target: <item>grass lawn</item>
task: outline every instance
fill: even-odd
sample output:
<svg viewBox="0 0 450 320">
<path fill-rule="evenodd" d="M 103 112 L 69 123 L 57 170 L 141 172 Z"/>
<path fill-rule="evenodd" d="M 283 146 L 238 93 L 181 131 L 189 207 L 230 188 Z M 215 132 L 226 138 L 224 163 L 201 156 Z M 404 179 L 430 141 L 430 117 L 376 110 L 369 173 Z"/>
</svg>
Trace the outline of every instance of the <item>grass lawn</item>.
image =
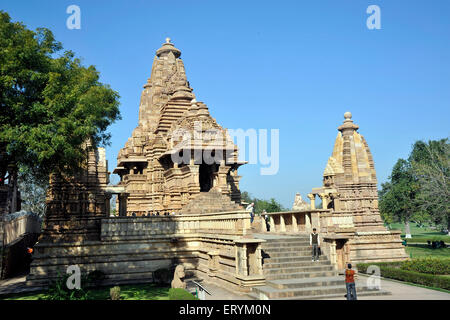
<svg viewBox="0 0 450 320">
<path fill-rule="evenodd" d="M 121 298 L 124 300 L 168 300 L 168 295 L 169 287 L 159 287 L 152 284 L 139 284 L 137 285 L 126 285 L 120 286 L 121 290 Z M 45 293 L 29 293 L 27 294 L 17 294 L 1 297 L 0 296 L 0 300 L 34 300 L 45 299 Z M 101 288 L 88 290 L 89 292 L 89 300 L 109 300 L 110 296 L 109 292 L 111 287 L 103 287 Z"/>
<path fill-rule="evenodd" d="M 443 241 L 448 245 L 450 242 L 450 236 L 446 235 L 440 231 L 432 229 L 429 227 L 424 227 L 420 228 L 414 223 L 410 223 L 410 226 L 412 238 L 410 239 L 406 239 L 408 244 L 406 248 L 406 251 L 408 255 L 413 258 L 418 258 L 430 256 L 435 257 L 450 258 L 450 248 L 444 248 L 434 249 L 430 248 L 427 244 L 427 240 L 434 241 Z M 393 223 L 389 226 L 394 230 L 402 230 L 402 238 L 406 237 L 405 236 L 404 229 L 404 223 Z"/>
<path fill-rule="evenodd" d="M 417 245 L 407 245 L 406 250 L 407 254 L 411 256 L 410 257 L 414 258 L 429 257 L 446 258 L 450 258 L 450 248 L 445 248 L 433 249 L 429 247 L 425 244 L 419 244 Z"/>
<path fill-rule="evenodd" d="M 410 227 L 412 238 L 406 240 L 411 243 L 415 241 L 420 242 L 426 243 L 427 240 L 434 241 L 443 241 L 446 243 L 450 243 L 450 236 L 443 233 L 438 230 L 432 229 L 429 227 L 424 227 L 420 228 L 414 223 L 410 223 Z M 405 228 L 403 223 L 391 223 L 390 226 L 392 230 L 402 230 L 402 239 L 405 235 Z"/>
</svg>

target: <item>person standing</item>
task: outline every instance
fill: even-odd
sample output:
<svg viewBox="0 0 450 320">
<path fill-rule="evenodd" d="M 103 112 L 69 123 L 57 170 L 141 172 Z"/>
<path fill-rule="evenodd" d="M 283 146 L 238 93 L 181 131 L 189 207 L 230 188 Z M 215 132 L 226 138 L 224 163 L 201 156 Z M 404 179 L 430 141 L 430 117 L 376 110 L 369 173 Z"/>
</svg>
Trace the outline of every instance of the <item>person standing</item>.
<svg viewBox="0 0 450 320">
<path fill-rule="evenodd" d="M 313 233 L 310 234 L 310 245 L 312 249 L 312 261 L 317 261 L 319 260 L 319 256 L 320 242 L 319 235 L 316 230 L 316 228 L 313 228 Z"/>
<path fill-rule="evenodd" d="M 264 219 L 266 226 L 267 233 L 268 232 L 270 232 L 270 219 L 268 214 L 267 213 L 265 209 L 264 209 L 262 213 L 262 215 Z"/>
<path fill-rule="evenodd" d="M 247 206 L 246 211 L 250 213 L 251 221 L 251 223 L 253 223 L 254 217 L 254 204 L 253 202 Z"/>
<path fill-rule="evenodd" d="M 355 283 L 355 272 L 356 271 L 352 270 L 352 265 L 348 263 L 346 271 L 345 272 L 345 280 L 347 292 L 346 296 L 347 300 L 357 300 L 357 297 Z"/>
</svg>

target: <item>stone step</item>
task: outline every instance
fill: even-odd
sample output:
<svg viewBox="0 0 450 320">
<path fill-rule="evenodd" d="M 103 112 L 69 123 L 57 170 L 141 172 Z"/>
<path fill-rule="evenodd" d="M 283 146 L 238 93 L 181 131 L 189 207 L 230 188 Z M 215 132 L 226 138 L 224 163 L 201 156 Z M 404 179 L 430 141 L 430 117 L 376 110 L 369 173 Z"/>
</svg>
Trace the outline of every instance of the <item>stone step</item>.
<svg viewBox="0 0 450 320">
<path fill-rule="evenodd" d="M 320 272 L 331 271 L 335 271 L 334 267 L 331 265 L 319 265 L 317 266 L 303 266 L 299 267 L 279 268 L 273 268 L 265 269 L 265 265 L 263 268 L 264 270 L 264 274 L 268 275 L 281 274 L 299 273 L 306 272 Z"/>
<path fill-rule="evenodd" d="M 312 268 L 322 266 L 331 266 L 330 262 L 326 260 L 318 261 L 312 262 L 314 261 L 303 260 L 305 261 L 286 262 L 278 263 L 274 263 L 272 262 L 268 263 L 264 262 L 263 269 L 267 270 L 280 268 L 285 269 L 297 267 L 308 267 Z"/>
<path fill-rule="evenodd" d="M 292 252 L 287 251 L 283 252 L 284 251 L 279 252 L 275 252 L 262 250 L 262 253 L 263 257 L 272 258 L 276 258 L 295 257 L 307 257 L 311 258 L 312 252 L 312 251 L 308 249 L 309 250 L 290 251 Z"/>
<path fill-rule="evenodd" d="M 266 243 L 269 244 L 273 244 L 299 242 L 303 243 L 306 242 L 309 244 L 309 237 L 305 236 L 306 237 L 298 236 L 294 236 L 296 237 L 282 238 L 272 239 L 268 239 Z"/>
<path fill-rule="evenodd" d="M 319 286 L 323 287 L 332 286 L 338 286 L 346 283 L 343 277 L 336 276 L 334 277 L 318 277 L 312 278 L 290 279 L 282 279 L 267 281 L 266 284 L 272 287 L 279 289 L 298 288 L 315 287 Z"/>
<path fill-rule="evenodd" d="M 346 294 L 346 289 L 344 285 L 321 287 L 316 287 L 289 289 L 277 289 L 267 285 L 264 286 L 251 288 L 258 294 L 262 294 L 269 299 L 294 298 L 294 297 L 309 296 L 321 295 L 332 294 Z"/>
<path fill-rule="evenodd" d="M 343 285 L 338 285 L 319 287 L 291 288 L 285 289 L 277 289 L 267 285 L 253 288 L 252 289 L 256 293 L 265 295 L 269 299 L 273 299 L 300 298 L 311 297 L 316 300 L 317 296 L 334 295 L 339 295 L 343 297 L 347 293 L 346 289 L 345 284 L 341 284 Z M 378 290 L 370 290 L 365 286 L 357 287 L 357 294 L 361 293 L 365 293 L 376 294 L 381 292 Z"/>
<path fill-rule="evenodd" d="M 299 296 L 291 298 L 282 298 L 278 300 L 345 300 L 345 293 L 338 293 L 336 294 L 315 295 L 309 296 Z M 371 296 L 390 295 L 391 293 L 387 291 L 381 290 L 363 290 L 357 289 L 357 297 Z M 259 300 L 264 298 L 262 295 L 262 297 L 257 293 L 252 291 L 246 295 L 255 300 Z"/>
<path fill-rule="evenodd" d="M 265 258 L 263 259 L 264 263 L 270 263 L 270 264 L 274 263 L 278 263 L 299 262 L 312 262 L 311 259 L 311 255 L 309 254 L 307 255 L 289 256 L 275 257 Z M 319 262 L 322 262 L 329 261 L 326 257 L 319 257 Z"/>
<path fill-rule="evenodd" d="M 286 273 L 280 273 L 266 274 L 266 280 L 272 280 L 293 279 L 309 278 L 322 277 L 330 277 L 337 276 L 339 272 L 332 270 L 334 271 L 324 271 L 308 272 Z"/>
<path fill-rule="evenodd" d="M 311 247 L 306 243 L 281 243 L 277 245 L 273 244 L 270 244 L 264 243 L 261 245 L 261 249 L 267 251 L 278 251 L 282 250 L 289 251 L 294 251 L 303 249 L 307 249 L 311 250 Z"/>
</svg>

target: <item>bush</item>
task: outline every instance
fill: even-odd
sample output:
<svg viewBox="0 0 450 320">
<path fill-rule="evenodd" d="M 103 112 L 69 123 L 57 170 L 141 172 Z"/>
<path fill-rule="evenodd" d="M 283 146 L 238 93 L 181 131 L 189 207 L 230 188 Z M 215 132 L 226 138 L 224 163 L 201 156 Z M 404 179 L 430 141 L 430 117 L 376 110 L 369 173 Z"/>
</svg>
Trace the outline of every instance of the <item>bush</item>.
<svg viewBox="0 0 450 320">
<path fill-rule="evenodd" d="M 67 289 L 67 279 L 71 276 L 67 274 L 63 276 L 58 276 L 57 280 L 50 284 L 49 288 L 45 296 L 44 295 L 44 300 L 88 300 L 88 292 L 87 292 L 81 288 L 79 289 Z"/>
<path fill-rule="evenodd" d="M 196 297 L 184 289 L 178 288 L 171 288 L 169 291 L 169 300 L 199 300 Z"/>
<path fill-rule="evenodd" d="M 358 270 L 363 273 L 367 273 L 367 268 L 371 265 L 376 265 L 380 267 L 381 276 L 387 278 L 418 284 L 431 287 L 440 288 L 450 290 L 450 277 L 443 275 L 436 275 L 432 274 L 422 273 L 415 271 L 406 270 L 402 269 L 402 265 L 406 262 L 395 262 L 391 263 L 375 263 L 369 264 L 365 263 L 357 265 Z"/>
<path fill-rule="evenodd" d="M 450 259 L 446 259 L 431 257 L 423 258 L 413 259 L 408 261 L 402 262 L 401 269 L 405 270 L 412 271 L 429 274 L 438 275 L 450 275 Z"/>
</svg>

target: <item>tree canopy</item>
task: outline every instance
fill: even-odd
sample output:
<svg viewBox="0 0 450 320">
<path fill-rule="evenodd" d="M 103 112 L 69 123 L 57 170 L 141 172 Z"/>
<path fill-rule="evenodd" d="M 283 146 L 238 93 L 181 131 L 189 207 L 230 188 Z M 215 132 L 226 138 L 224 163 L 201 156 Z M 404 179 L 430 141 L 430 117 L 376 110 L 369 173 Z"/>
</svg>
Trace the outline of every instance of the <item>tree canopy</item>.
<svg viewBox="0 0 450 320">
<path fill-rule="evenodd" d="M 243 202 L 252 203 L 252 201 L 255 205 L 255 213 L 258 214 L 262 213 L 265 209 L 266 212 L 276 212 L 285 211 L 285 208 L 278 202 L 273 198 L 269 200 L 265 200 L 252 197 L 247 191 L 245 191 L 241 193 L 241 198 Z"/>
<path fill-rule="evenodd" d="M 412 219 L 422 221 L 431 219 L 434 223 L 448 226 L 450 222 L 449 215 L 450 191 L 449 187 L 450 161 L 450 148 L 448 138 L 434 141 L 417 141 L 413 146 L 408 159 L 399 159 L 394 166 L 391 174 L 387 182 L 383 184 L 380 193 L 380 211 L 383 217 L 386 222 L 399 221 L 406 223 Z"/>
<path fill-rule="evenodd" d="M 35 31 L 29 30 L 21 22 L 12 22 L 7 12 L 0 11 L 0 177 L 3 183 L 7 174 L 14 181 L 20 168 L 39 178 L 46 177 L 51 173 L 70 173 L 78 169 L 86 155 L 83 145 L 90 138 L 94 146 L 108 144 L 110 135 L 106 130 L 109 125 L 120 118 L 118 93 L 99 81 L 99 73 L 94 66 L 84 67 L 72 51 L 64 51 L 60 42 L 56 41 L 51 31 L 41 27 Z"/>
</svg>

